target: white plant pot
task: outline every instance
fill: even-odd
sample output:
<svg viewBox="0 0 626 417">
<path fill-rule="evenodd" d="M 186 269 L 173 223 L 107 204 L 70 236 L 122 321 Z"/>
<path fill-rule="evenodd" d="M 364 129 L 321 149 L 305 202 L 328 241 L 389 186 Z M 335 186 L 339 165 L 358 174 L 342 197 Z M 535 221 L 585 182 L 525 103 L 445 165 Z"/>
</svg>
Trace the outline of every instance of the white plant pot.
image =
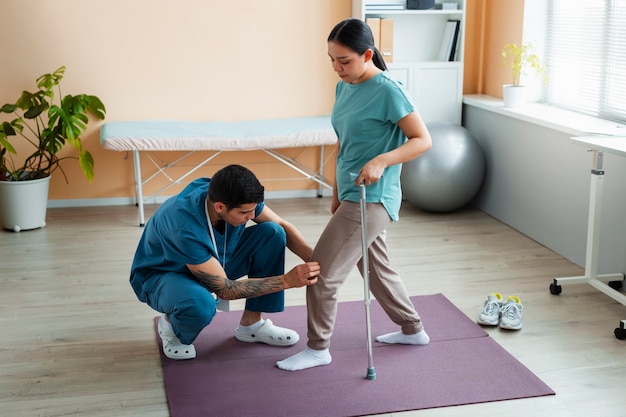
<svg viewBox="0 0 626 417">
<path fill-rule="evenodd" d="M 44 227 L 45 224 L 50 176 L 42 179 L 26 181 L 0 181 L 0 222 L 3 228 L 19 232 L 23 230 L 30 230 Z"/>
<path fill-rule="evenodd" d="M 508 85 L 503 85 L 503 95 L 504 107 L 512 109 L 522 107 L 526 102 L 526 86 L 515 86 L 510 84 Z"/>
</svg>

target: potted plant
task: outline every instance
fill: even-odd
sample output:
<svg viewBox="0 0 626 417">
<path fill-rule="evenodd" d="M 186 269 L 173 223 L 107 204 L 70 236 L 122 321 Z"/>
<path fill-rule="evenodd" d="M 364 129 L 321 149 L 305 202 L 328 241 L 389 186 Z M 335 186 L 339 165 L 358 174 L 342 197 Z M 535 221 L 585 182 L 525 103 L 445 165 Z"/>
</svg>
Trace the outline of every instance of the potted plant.
<svg viewBox="0 0 626 417">
<path fill-rule="evenodd" d="M 76 159 L 90 183 L 94 178 L 94 161 L 92 155 L 82 147 L 81 134 L 86 130 L 90 114 L 101 120 L 105 118 L 106 108 L 98 97 L 86 94 L 72 95 L 62 95 L 60 85 L 66 69 L 63 66 L 52 73 L 43 75 L 36 79 L 37 91 L 24 91 L 15 103 L 7 103 L 0 108 L 0 112 L 12 115 L 12 120 L 4 120 L 0 125 L 0 221 L 4 228 L 16 231 L 33 229 L 45 226 L 45 215 L 47 203 L 49 178 L 54 171 L 59 170 L 68 179 L 60 164 L 64 159 Z M 59 156 L 59 152 L 68 144 L 78 151 L 78 156 Z M 39 195 L 32 193 L 33 189 L 39 189 Z M 31 153 L 23 148 L 33 149 Z M 34 207 L 43 203 L 43 207 Z"/>
<path fill-rule="evenodd" d="M 519 46 L 515 43 L 508 43 L 504 45 L 502 52 L 502 65 L 509 67 L 512 82 L 503 86 L 503 91 L 504 107 L 513 108 L 521 106 L 525 101 L 525 87 L 519 83 L 522 75 L 530 74 L 541 75 L 546 71 L 532 45 L 528 44 L 523 44 Z"/>
</svg>

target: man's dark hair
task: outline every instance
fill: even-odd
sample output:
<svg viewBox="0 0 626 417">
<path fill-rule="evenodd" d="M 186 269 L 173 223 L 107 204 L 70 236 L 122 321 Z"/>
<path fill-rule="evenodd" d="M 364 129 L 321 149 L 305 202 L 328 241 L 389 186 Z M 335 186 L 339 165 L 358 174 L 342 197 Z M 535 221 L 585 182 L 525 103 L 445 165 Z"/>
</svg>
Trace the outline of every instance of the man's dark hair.
<svg viewBox="0 0 626 417">
<path fill-rule="evenodd" d="M 208 195 L 209 200 L 214 203 L 219 202 L 224 203 L 229 210 L 239 207 L 243 204 L 260 203 L 264 200 L 264 188 L 256 177 L 251 171 L 244 167 L 239 165 L 229 165 L 215 172 L 209 184 Z"/>
</svg>

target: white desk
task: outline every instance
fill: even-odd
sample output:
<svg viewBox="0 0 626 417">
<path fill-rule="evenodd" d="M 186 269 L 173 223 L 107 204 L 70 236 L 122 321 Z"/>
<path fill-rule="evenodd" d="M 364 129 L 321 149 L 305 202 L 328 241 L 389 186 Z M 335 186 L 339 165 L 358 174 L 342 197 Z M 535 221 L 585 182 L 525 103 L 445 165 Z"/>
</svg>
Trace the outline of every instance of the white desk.
<svg viewBox="0 0 626 417">
<path fill-rule="evenodd" d="M 590 196 L 585 268 L 585 276 L 556 278 L 550 286 L 551 294 L 561 294 L 561 285 L 583 283 L 587 283 L 622 304 L 626 306 L 626 296 L 618 290 L 623 287 L 624 279 L 624 273 L 598 274 L 598 261 L 599 237 L 604 170 L 603 165 L 603 156 L 604 152 L 626 157 L 626 137 L 606 136 L 589 136 L 585 137 L 572 137 L 572 143 L 591 149 L 593 153 L 593 163 L 591 171 L 591 189 Z M 626 339 L 626 320 L 621 320 L 620 327 L 615 329 L 615 336 L 619 339 Z"/>
</svg>

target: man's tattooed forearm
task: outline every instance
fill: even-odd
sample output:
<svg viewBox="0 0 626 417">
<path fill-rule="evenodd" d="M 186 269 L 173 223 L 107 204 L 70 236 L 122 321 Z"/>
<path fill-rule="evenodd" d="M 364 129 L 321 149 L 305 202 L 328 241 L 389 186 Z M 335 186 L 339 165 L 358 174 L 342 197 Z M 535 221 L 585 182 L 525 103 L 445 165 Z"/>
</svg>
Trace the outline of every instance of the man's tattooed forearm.
<svg viewBox="0 0 626 417">
<path fill-rule="evenodd" d="M 227 279 L 227 278 L 205 273 L 201 271 L 196 271 L 194 275 L 202 285 L 218 295 L 220 299 L 230 300 L 254 297 L 276 292 L 283 289 L 282 281 L 278 277 L 246 279 L 241 281 Z"/>
<path fill-rule="evenodd" d="M 206 273 L 202 271 L 194 271 L 193 273 L 197 280 L 208 289 L 213 292 L 217 293 L 223 288 L 224 284 L 224 277 L 222 277 Z"/>
<path fill-rule="evenodd" d="M 227 280 L 224 290 L 223 289 L 221 298 L 228 299 L 232 299 L 249 298 L 276 292 L 283 289 L 281 280 L 273 277 L 271 278 L 256 278 L 239 281 L 235 281 Z"/>
</svg>

